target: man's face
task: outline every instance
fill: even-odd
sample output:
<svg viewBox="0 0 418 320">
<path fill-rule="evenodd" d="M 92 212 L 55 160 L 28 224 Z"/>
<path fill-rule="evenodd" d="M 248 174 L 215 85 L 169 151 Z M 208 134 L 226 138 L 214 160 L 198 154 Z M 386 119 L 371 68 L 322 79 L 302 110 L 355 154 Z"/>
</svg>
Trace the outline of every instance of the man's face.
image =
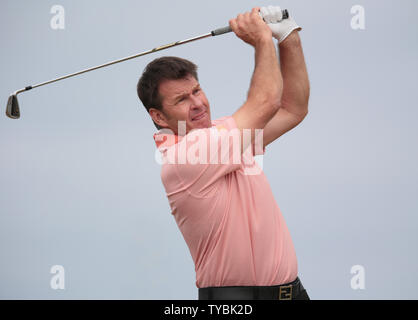
<svg viewBox="0 0 418 320">
<path fill-rule="evenodd" d="M 186 133 L 196 128 L 206 128 L 211 127 L 211 120 L 209 103 L 197 80 L 191 75 L 190 75 L 185 78 L 177 80 L 165 80 L 160 83 L 159 88 L 159 93 L 162 100 L 163 112 L 154 109 L 150 109 L 150 115 L 153 117 L 154 121 L 162 127 L 168 127 L 176 134 L 178 134 L 178 121 L 186 121 Z"/>
</svg>

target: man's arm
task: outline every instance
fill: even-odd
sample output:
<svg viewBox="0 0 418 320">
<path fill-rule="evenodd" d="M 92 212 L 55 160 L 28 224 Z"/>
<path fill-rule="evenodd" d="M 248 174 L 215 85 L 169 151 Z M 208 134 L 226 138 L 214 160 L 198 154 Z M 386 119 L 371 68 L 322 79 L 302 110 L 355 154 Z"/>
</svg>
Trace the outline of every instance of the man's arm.
<svg viewBox="0 0 418 320">
<path fill-rule="evenodd" d="M 304 119 L 308 112 L 308 103 L 310 92 L 310 88 L 307 70 L 304 57 L 301 41 L 297 31 L 293 31 L 288 37 L 279 44 L 280 62 L 280 66 L 283 78 L 283 93 L 281 101 L 281 107 L 264 128 L 263 137 L 263 143 L 264 147 L 288 131 L 294 128 Z"/>
<path fill-rule="evenodd" d="M 235 19 L 230 20 L 230 25 L 232 29 L 238 37 L 255 48 L 255 66 L 248 94 L 247 101 L 232 115 L 238 127 L 241 131 L 241 141 L 243 141 L 243 147 L 240 152 L 244 152 L 251 143 L 254 147 L 255 138 L 254 129 L 264 129 L 266 125 L 277 112 L 279 109 L 282 96 L 283 81 L 282 78 L 275 46 L 272 39 L 272 34 L 270 29 L 259 16 L 259 8 L 254 8 L 251 13 L 240 15 Z M 242 129 L 251 130 L 251 141 L 245 141 Z"/>
</svg>

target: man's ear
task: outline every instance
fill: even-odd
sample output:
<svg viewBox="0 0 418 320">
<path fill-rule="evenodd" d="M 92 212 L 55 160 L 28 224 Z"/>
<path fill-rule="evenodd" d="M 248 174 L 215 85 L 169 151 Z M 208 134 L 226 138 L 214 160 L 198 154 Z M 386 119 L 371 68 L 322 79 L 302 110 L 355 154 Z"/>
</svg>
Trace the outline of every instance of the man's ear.
<svg viewBox="0 0 418 320">
<path fill-rule="evenodd" d="M 150 108 L 148 112 L 149 112 L 149 114 L 152 118 L 155 123 L 161 127 L 168 127 L 168 122 L 167 124 L 166 118 L 163 112 L 160 110 L 154 108 Z"/>
</svg>

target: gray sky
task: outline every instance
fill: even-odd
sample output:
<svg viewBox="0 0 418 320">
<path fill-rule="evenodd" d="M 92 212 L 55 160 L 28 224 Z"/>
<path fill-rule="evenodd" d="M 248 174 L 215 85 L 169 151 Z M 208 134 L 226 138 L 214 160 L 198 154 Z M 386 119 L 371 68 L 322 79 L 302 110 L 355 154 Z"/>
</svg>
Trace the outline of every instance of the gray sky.
<svg viewBox="0 0 418 320">
<path fill-rule="evenodd" d="M 168 43 L 201 34 L 226 25 L 229 19 L 255 5 L 253 1 L 167 1 L 56 1 L 2 0 L 0 4 L 0 41 L 3 45 L 0 62 L 0 96 L 3 103 L 0 121 L 0 299 L 197 299 L 193 260 L 173 218 L 160 178 L 160 166 L 155 160 L 154 127 L 136 95 L 136 83 L 147 63 L 162 55 L 180 56 L 198 63 L 200 82 L 210 101 L 213 119 L 232 114 L 245 100 L 253 68 L 253 49 L 230 34 L 189 44 L 72 78 L 19 95 L 21 118 L 13 121 L 4 115 L 7 98 L 14 90 Z M 266 1 L 257 5 L 279 5 L 286 8 L 303 29 L 300 33 L 311 84 L 310 112 L 302 123 L 269 146 L 263 160 L 264 170 L 290 230 L 298 258 L 299 276 L 312 299 L 416 299 L 418 224 L 417 116 L 417 52 L 418 26 L 415 17 L 418 7 L 417 1 L 316 1 Z M 65 269 L 65 289 L 52 290 L 50 269 L 59 264 Z M 351 267 L 360 264 L 365 270 L 365 289 L 354 290 L 351 286 Z M 51 29 L 51 8 L 58 4 L 65 8 L 65 29 Z M 351 26 L 353 5 L 362 5 L 365 13 L 365 29 L 354 30 Z"/>
</svg>

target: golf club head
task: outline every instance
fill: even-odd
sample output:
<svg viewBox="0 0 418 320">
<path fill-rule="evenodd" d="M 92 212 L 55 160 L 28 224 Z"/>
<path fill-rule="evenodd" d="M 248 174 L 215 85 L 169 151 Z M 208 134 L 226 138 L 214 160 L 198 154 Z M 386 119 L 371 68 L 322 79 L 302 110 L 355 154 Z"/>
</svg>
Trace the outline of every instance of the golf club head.
<svg viewBox="0 0 418 320">
<path fill-rule="evenodd" d="M 19 119 L 20 117 L 20 112 L 19 105 L 17 97 L 17 93 L 10 95 L 8 99 L 6 111 L 6 115 L 10 118 L 15 119 Z"/>
</svg>

